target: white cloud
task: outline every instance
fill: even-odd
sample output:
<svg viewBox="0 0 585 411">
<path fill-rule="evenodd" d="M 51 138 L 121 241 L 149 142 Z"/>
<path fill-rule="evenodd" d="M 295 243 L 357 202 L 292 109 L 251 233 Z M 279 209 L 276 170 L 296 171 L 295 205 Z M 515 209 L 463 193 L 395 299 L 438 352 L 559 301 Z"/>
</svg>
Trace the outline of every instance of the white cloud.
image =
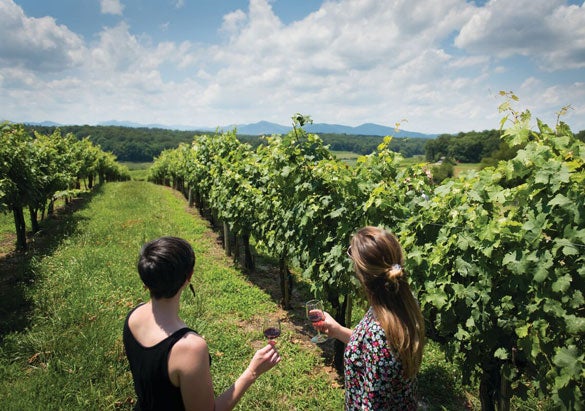
<svg viewBox="0 0 585 411">
<path fill-rule="evenodd" d="M 481 55 L 483 56 L 474 56 L 466 57 L 455 59 L 450 62 L 450 66 L 457 69 L 464 68 L 482 66 L 488 64 L 490 60 L 489 56 Z"/>
<path fill-rule="evenodd" d="M 100 0 L 101 13 L 105 14 L 122 15 L 124 7 L 121 3 L 120 0 Z"/>
<path fill-rule="evenodd" d="M 403 118 L 413 106 L 406 106 L 405 101 L 419 101 L 425 98 L 439 103 L 458 98 L 459 85 L 472 83 L 463 77 L 453 82 L 442 80 L 451 74 L 446 70 L 449 65 L 460 66 L 479 65 L 487 59 L 478 57 L 457 61 L 441 50 L 441 41 L 462 24 L 472 9 L 463 1 L 436 2 L 428 1 L 415 7 L 412 2 L 394 1 L 395 7 L 389 7 L 387 2 L 373 1 L 345 1 L 324 3 L 321 9 L 302 20 L 286 26 L 273 13 L 268 2 L 261 0 L 253 0 L 247 14 L 241 11 L 229 16 L 231 34 L 229 44 L 210 50 L 212 59 L 219 66 L 209 104 L 222 105 L 227 101 L 241 106 L 240 116 L 261 118 L 262 113 L 273 112 L 273 121 L 281 121 L 297 111 L 309 112 L 315 120 L 356 124 L 383 118 L 391 124 Z M 414 96 L 408 88 L 409 84 L 423 84 L 427 94 Z M 233 94 L 245 96 L 264 96 L 254 99 L 254 104 L 234 99 Z M 281 101 L 276 109 L 274 101 Z"/>
<path fill-rule="evenodd" d="M 223 24 L 220 30 L 221 31 L 231 35 L 238 32 L 239 29 L 244 25 L 247 18 L 246 13 L 239 9 L 235 11 L 228 14 L 223 17 Z"/>
<path fill-rule="evenodd" d="M 516 11 L 505 2 L 491 0 L 483 9 L 463 0 L 361 0 L 325 1 L 319 10 L 288 25 L 283 23 L 272 9 L 270 0 L 251 0 L 248 9 L 227 13 L 219 30 L 224 37 L 211 47 L 184 41 L 157 41 L 133 30 L 127 22 L 104 28 L 87 42 L 51 18 L 35 19 L 26 17 L 21 8 L 6 0 L 0 0 L 0 28 L 0 37 L 9 41 L 0 43 L 0 104 L 7 109 L 4 115 L 17 121 L 51 120 L 66 123 L 92 123 L 113 119 L 148 123 L 183 124 L 212 126 L 268 120 L 287 125 L 295 111 L 311 115 L 315 121 L 356 125 L 367 122 L 390 125 L 407 118 L 404 128 L 425 132 L 451 132 L 499 127 L 499 89 L 513 89 L 535 114 L 551 118 L 565 104 L 575 105 L 567 118 L 580 122 L 576 129 L 585 128 L 584 117 L 585 86 L 581 83 L 554 85 L 535 67 L 527 80 L 506 63 L 506 57 L 519 54 L 537 58 L 550 69 L 580 65 L 582 7 L 566 6 L 561 0 L 533 1 Z M 527 34 L 541 40 L 537 45 L 527 41 Z M 572 32 L 580 35 L 580 39 L 567 36 Z M 576 101 L 563 101 L 570 96 Z"/>
<path fill-rule="evenodd" d="M 519 93 L 523 96 L 521 101 L 523 101 L 527 108 L 533 112 L 537 110 L 541 113 L 546 113 L 538 118 L 550 125 L 555 125 L 558 113 L 564 106 L 571 106 L 571 108 L 561 120 L 566 122 L 570 125 L 577 121 L 574 131 L 579 131 L 585 128 L 581 120 L 585 111 L 585 82 L 576 82 L 563 85 L 548 85 L 541 80 L 531 77 L 522 83 Z M 568 101 L 569 97 L 574 101 Z"/>
<path fill-rule="evenodd" d="M 30 70 L 57 72 L 80 64 L 84 57 L 85 51 L 82 39 L 66 27 L 58 24 L 52 17 L 32 18 L 25 16 L 23 10 L 12 1 L 0 0 L 0 7 L 0 51 L 0 67 L 23 67 Z"/>
<path fill-rule="evenodd" d="M 556 42 L 553 48 L 543 55 L 544 64 L 543 68 L 550 70 L 554 70 L 572 68 L 585 68 L 585 2 L 580 7 L 575 5 L 558 7 L 553 14 L 546 18 L 546 23 L 555 37 Z"/>
<path fill-rule="evenodd" d="M 9 92 L 24 89 L 34 90 L 35 86 L 40 84 L 38 77 L 31 71 L 23 70 L 19 68 L 4 67 L 0 69 L 0 76 L 1 80 L 0 85 L 3 89 Z"/>
<path fill-rule="evenodd" d="M 534 77 L 528 77 L 521 85 L 521 89 L 526 90 L 535 89 L 533 88 L 541 87 L 542 85 L 542 81 Z"/>
<path fill-rule="evenodd" d="M 572 68 L 585 68 L 585 10 L 585 6 L 568 5 L 562 0 L 517 0 L 513 2 L 491 0 L 484 8 L 478 9 L 461 30 L 455 41 L 457 46 L 471 53 L 491 55 L 503 58 L 515 55 L 529 56 L 537 59 L 543 69 L 551 71 Z"/>
<path fill-rule="evenodd" d="M 91 62 L 93 70 L 105 72 L 120 71 L 122 72 L 135 69 L 141 62 L 141 58 L 145 51 L 135 36 L 129 33 L 127 23 L 121 22 L 116 27 L 106 28 L 99 34 L 99 41 L 91 51 L 92 58 Z"/>
</svg>

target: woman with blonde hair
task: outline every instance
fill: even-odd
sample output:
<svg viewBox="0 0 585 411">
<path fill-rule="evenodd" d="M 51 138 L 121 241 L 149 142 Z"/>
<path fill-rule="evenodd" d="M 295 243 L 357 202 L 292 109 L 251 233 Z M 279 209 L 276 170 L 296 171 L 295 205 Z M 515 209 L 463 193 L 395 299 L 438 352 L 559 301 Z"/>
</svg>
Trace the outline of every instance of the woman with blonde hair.
<svg viewBox="0 0 585 411">
<path fill-rule="evenodd" d="M 353 262 L 355 273 L 363 288 L 370 307 L 354 330 L 341 326 L 326 312 L 324 321 L 315 325 L 317 329 L 347 344 L 344 352 L 345 384 L 345 410 L 409 410 L 417 408 L 417 390 L 416 377 L 421 365 L 425 336 L 424 320 L 419 305 L 410 288 L 403 265 L 404 259 L 402 249 L 396 237 L 387 231 L 373 226 L 368 226 L 359 230 L 352 238 L 347 252 Z"/>
</svg>

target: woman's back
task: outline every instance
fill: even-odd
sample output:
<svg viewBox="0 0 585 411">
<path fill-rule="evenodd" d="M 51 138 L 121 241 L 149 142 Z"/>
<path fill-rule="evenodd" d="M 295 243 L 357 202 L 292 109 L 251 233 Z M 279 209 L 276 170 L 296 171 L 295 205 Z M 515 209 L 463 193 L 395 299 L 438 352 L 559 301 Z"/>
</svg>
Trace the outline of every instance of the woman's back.
<svg viewBox="0 0 585 411">
<path fill-rule="evenodd" d="M 154 410 L 158 409 L 179 410 L 184 409 L 180 388 L 174 385 L 170 378 L 168 363 L 169 355 L 174 345 L 188 333 L 194 331 L 186 327 L 180 328 L 169 335 L 162 332 L 158 333 L 158 341 L 156 331 L 139 327 L 136 337 L 130 327 L 130 317 L 141 307 L 140 305 L 129 313 L 124 324 L 123 341 L 133 378 L 136 392 L 138 399 L 135 409 L 144 410 Z"/>
<path fill-rule="evenodd" d="M 417 406 L 417 389 L 416 378 L 410 379 L 404 377 L 402 363 L 388 345 L 384 330 L 376 319 L 371 308 L 353 331 L 344 353 L 345 377 L 345 397 L 346 409 L 393 410 L 414 410 Z"/>
</svg>

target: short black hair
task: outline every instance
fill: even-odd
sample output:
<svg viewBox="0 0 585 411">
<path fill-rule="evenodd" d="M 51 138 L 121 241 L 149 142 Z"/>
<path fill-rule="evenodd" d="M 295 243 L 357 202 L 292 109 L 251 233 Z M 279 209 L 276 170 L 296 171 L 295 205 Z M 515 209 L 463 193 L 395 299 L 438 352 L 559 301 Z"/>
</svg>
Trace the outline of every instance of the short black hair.
<svg viewBox="0 0 585 411">
<path fill-rule="evenodd" d="M 151 297 L 156 299 L 173 297 L 179 290 L 193 271 L 195 260 L 195 255 L 191 246 L 186 240 L 177 237 L 165 236 L 151 241 L 145 244 L 141 250 L 137 266 L 140 277 L 143 282 L 150 291 Z"/>
</svg>

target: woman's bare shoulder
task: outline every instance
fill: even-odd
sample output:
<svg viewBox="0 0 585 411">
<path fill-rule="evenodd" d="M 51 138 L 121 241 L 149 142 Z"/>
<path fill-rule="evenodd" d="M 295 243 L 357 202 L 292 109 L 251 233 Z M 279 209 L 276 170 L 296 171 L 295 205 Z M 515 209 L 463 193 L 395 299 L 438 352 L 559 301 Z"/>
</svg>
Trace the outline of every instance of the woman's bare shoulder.
<svg viewBox="0 0 585 411">
<path fill-rule="evenodd" d="M 201 336 L 193 332 L 188 332 L 182 338 L 177 341 L 171 350 L 168 363 L 169 369 L 169 374 L 172 382 L 177 386 L 180 379 L 190 375 L 207 375 L 209 372 L 209 352 L 207 343 Z"/>
<path fill-rule="evenodd" d="M 200 349 L 204 348 L 207 349 L 207 343 L 203 337 L 194 331 L 189 331 L 174 345 L 178 345 L 186 349 Z"/>
<path fill-rule="evenodd" d="M 177 342 L 173 348 L 173 352 L 176 348 L 181 351 L 186 351 L 191 354 L 195 353 L 199 353 L 207 355 L 208 351 L 208 347 L 205 339 L 194 331 L 189 331 L 180 339 Z"/>
</svg>

